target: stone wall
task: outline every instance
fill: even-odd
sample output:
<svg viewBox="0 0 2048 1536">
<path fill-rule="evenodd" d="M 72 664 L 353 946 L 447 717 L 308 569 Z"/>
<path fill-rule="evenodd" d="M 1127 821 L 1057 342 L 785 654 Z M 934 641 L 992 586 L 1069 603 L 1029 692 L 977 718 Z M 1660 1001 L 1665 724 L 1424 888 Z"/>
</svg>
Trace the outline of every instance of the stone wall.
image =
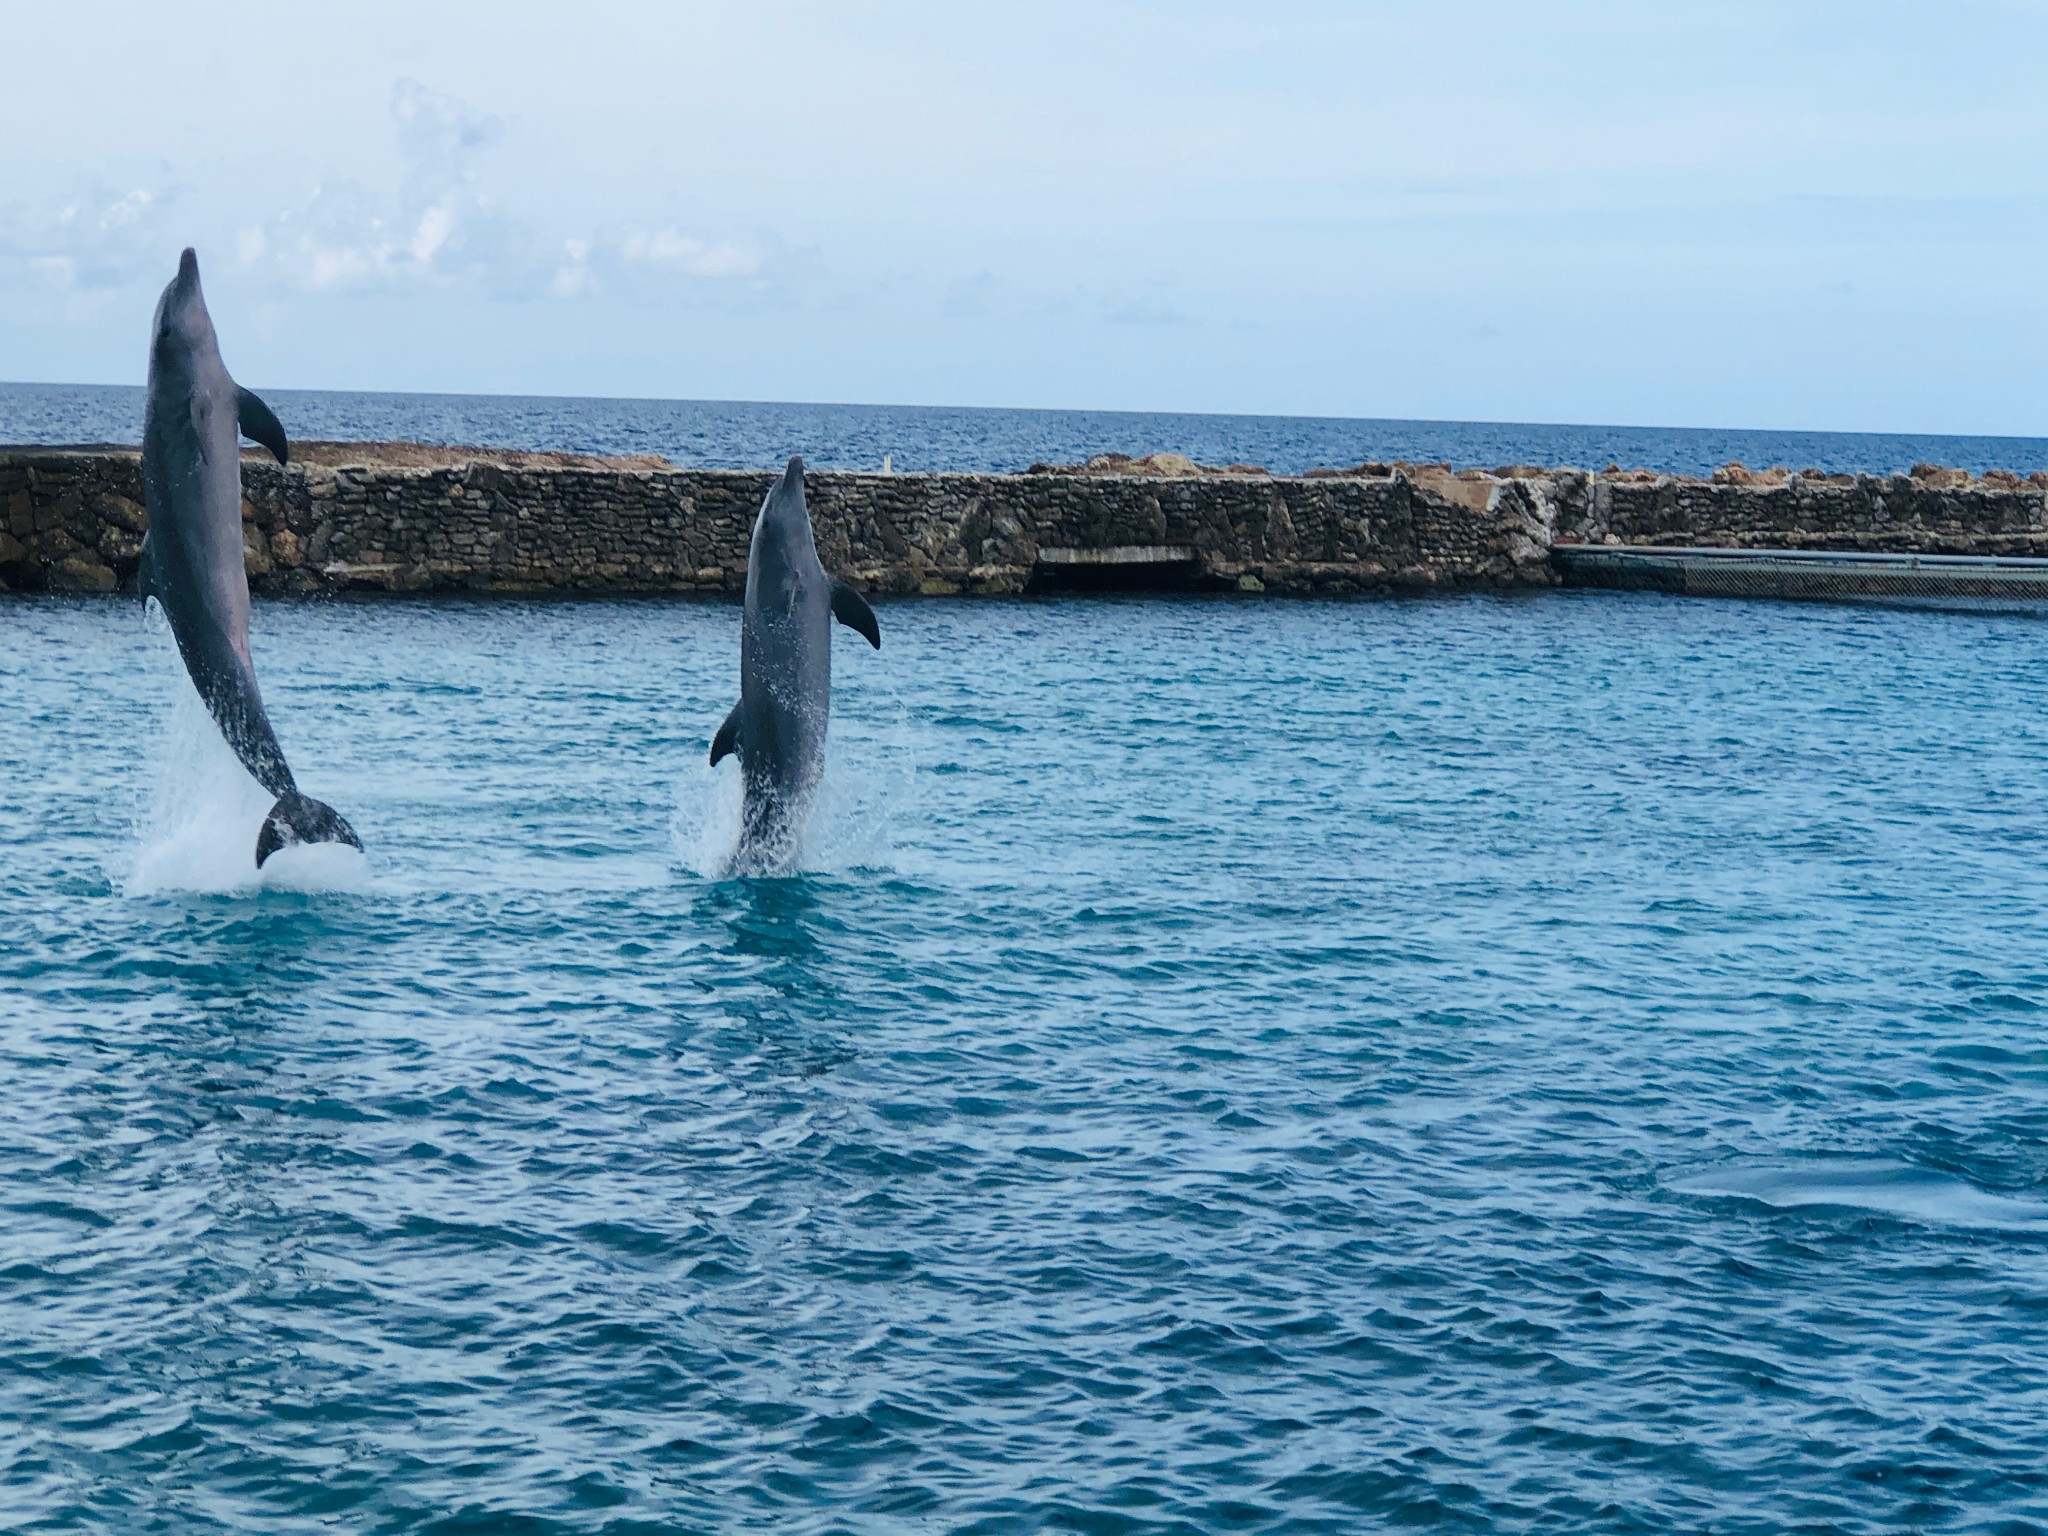
<svg viewBox="0 0 2048 1536">
<path fill-rule="evenodd" d="M 1042 572 L 1041 552 L 1156 547 L 1171 553 L 1201 585 L 1296 592 L 1547 582 L 1548 487 L 1416 473 L 1365 477 L 1160 480 L 1118 475 L 807 475 L 806 488 L 824 564 L 869 589 L 892 594 L 1021 591 Z M 284 468 L 250 454 L 243 463 L 245 541 L 251 588 L 266 595 L 346 590 L 526 592 L 736 592 L 742 588 L 751 525 L 771 475 L 626 466 L 525 455 L 512 464 L 481 455 L 428 466 L 350 461 L 335 445 L 309 445 L 313 461 Z M 19 588 L 110 591 L 132 588 L 145 526 L 138 454 L 120 449 L 0 449 L 0 580 Z"/>
<path fill-rule="evenodd" d="M 1156 579 L 1164 561 L 1189 585 L 1252 591 L 1340 593 L 1551 584 L 1553 542 L 1733 544 L 2048 554 L 2048 483 L 1938 471 L 1898 478 L 1719 475 L 1709 481 L 1567 471 L 1450 472 L 1440 466 L 1368 466 L 1363 472 L 1291 478 L 1246 474 L 1173 478 L 1068 471 L 1010 476 L 809 474 L 806 485 L 825 565 L 871 590 L 892 594 L 1011 593 L 1044 581 L 1065 562 L 1120 551 Z M 261 595 L 363 590 L 557 593 L 736 592 L 742 588 L 750 524 L 771 476 L 557 456 L 309 444 L 290 469 L 250 455 L 244 462 L 244 530 L 251 587 Z M 132 591 L 145 527 L 138 456 L 133 449 L 0 449 L 0 583 L 23 590 Z"/>
<path fill-rule="evenodd" d="M 1923 467 L 1910 476 L 1755 475 L 1723 471 L 1708 481 L 1636 474 L 1587 477 L 1584 489 L 1558 523 L 1558 536 L 1585 542 L 1828 549 L 2027 556 L 2048 556 L 2048 477 L 2021 478 L 1996 472 L 1979 480 L 1961 471 Z"/>
</svg>

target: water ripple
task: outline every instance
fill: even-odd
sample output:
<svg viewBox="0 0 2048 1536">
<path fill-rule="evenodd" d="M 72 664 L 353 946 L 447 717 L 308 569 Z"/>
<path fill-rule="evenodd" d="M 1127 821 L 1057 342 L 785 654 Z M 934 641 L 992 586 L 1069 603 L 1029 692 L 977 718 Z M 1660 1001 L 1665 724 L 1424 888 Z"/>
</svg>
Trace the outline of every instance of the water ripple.
<svg viewBox="0 0 2048 1536">
<path fill-rule="evenodd" d="M 707 879 L 734 803 L 700 742 L 728 705 L 737 633 L 724 605 L 263 605 L 253 641 L 294 765 L 366 833 L 367 865 L 278 886 L 243 875 L 247 806 L 178 695 L 165 637 L 123 606 L 8 602 L 4 923 L 1 953 L 0 1523 L 27 1528 L 192 1531 L 1332 1532 L 1408 1525 L 1470 1531 L 2023 1531 L 2047 1527 L 2048 1051 L 2042 1044 L 2048 689 L 2024 618 L 1683 603 L 1651 595 L 1561 594 L 1384 604 L 917 603 L 885 612 L 890 651 L 838 678 L 832 797 L 803 876 Z"/>
</svg>

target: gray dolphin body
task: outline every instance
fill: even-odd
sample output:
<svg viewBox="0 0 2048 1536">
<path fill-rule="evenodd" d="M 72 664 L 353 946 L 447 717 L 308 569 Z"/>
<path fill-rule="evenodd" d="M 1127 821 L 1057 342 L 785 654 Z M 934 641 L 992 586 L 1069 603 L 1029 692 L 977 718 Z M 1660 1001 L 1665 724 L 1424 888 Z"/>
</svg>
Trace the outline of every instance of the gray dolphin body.
<svg viewBox="0 0 2048 1536">
<path fill-rule="evenodd" d="M 744 785 L 741 841 L 734 860 L 738 869 L 777 864 L 791 855 L 823 768 L 830 691 L 832 619 L 836 618 L 880 648 L 879 628 L 873 610 L 855 589 L 828 576 L 819 560 L 803 491 L 801 457 L 793 457 L 764 499 L 751 538 L 742 632 L 741 697 L 716 734 L 709 753 L 712 764 L 737 751 Z"/>
<path fill-rule="evenodd" d="M 357 834 L 335 810 L 300 792 L 263 707 L 248 646 L 249 595 L 244 563 L 239 435 L 246 434 L 286 462 L 289 447 L 278 419 L 258 397 L 236 385 L 224 367 L 201 289 L 196 254 L 188 247 L 156 310 L 149 367 L 142 463 L 148 526 L 142 557 L 141 595 L 156 598 L 166 615 L 191 680 L 232 749 L 254 778 L 276 798 L 257 839 L 257 867 L 279 848 L 301 843 L 340 842 L 361 849 Z"/>
</svg>

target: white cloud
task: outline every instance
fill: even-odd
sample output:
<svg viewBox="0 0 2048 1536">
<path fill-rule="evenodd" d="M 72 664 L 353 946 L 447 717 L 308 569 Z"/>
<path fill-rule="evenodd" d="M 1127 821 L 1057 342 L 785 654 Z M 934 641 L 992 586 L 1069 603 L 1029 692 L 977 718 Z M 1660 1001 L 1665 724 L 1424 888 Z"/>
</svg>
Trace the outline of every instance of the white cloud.
<svg viewBox="0 0 2048 1536">
<path fill-rule="evenodd" d="M 15 265 L 32 274 L 32 286 L 60 293 L 94 294 L 120 289 L 160 266 L 176 196 L 141 188 L 114 188 L 86 181 L 61 198 L 0 206 L 0 267 Z"/>
<path fill-rule="evenodd" d="M 741 239 L 690 231 L 671 224 L 655 228 L 627 225 L 564 241 L 547 290 L 555 298 L 572 298 L 605 293 L 629 296 L 640 303 L 656 303 L 711 292 L 760 292 L 790 283 L 802 262 L 772 237 Z"/>
<path fill-rule="evenodd" d="M 644 265 L 702 278 L 754 277 L 761 269 L 761 256 L 729 240 L 708 240 L 667 228 L 651 232 L 631 231 L 617 241 L 618 258 L 628 265 Z"/>
<path fill-rule="evenodd" d="M 409 170 L 433 183 L 467 179 L 471 154 L 503 139 L 505 128 L 501 118 L 475 111 L 455 98 L 432 90 L 412 79 L 401 79 L 394 87 L 390 111 Z"/>
<path fill-rule="evenodd" d="M 474 282 L 496 292 L 517 294 L 535 287 L 543 266 L 536 239 L 522 221 L 499 210 L 477 187 L 477 155 L 504 136 L 501 121 L 407 79 L 393 89 L 390 108 L 402 169 L 398 186 L 379 190 L 354 179 L 318 186 L 301 206 L 276 213 L 265 224 L 243 230 L 235 243 L 238 263 L 252 280 L 300 291 L 329 292 Z"/>
<path fill-rule="evenodd" d="M 318 187 L 303 205 L 243 231 L 236 242 L 237 261 L 250 280 L 306 292 L 352 292 L 420 286 L 471 286 L 499 298 L 572 300 L 607 291 L 627 290 L 644 299 L 657 299 L 680 283 L 760 283 L 769 275 L 771 242 L 744 241 L 666 224 L 656 227 L 631 225 L 549 239 L 538 219 L 502 208 L 480 189 L 479 158 L 508 135 L 503 121 L 408 79 L 394 88 L 390 111 L 402 164 L 398 186 L 380 191 L 354 179 Z"/>
</svg>

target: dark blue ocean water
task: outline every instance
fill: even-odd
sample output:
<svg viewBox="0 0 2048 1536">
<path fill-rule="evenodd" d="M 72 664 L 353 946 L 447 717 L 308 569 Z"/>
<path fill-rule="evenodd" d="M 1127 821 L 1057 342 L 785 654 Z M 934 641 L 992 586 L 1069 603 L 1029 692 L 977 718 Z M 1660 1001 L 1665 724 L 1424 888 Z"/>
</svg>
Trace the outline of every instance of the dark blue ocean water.
<svg viewBox="0 0 2048 1536">
<path fill-rule="evenodd" d="M 879 470 L 886 454 L 897 471 L 1015 472 L 1037 462 L 1074 463 L 1100 452 L 1180 451 L 1204 463 L 1249 462 L 1283 474 L 1373 460 L 1450 461 L 1458 468 L 1529 464 L 1600 469 L 1609 464 L 1701 476 L 1728 462 L 1836 472 L 1903 473 L 1919 462 L 2026 473 L 2048 468 L 2048 439 L 1244 416 L 1088 411 L 440 395 L 264 390 L 293 438 L 391 440 L 612 454 L 657 453 L 691 467 L 770 468 L 801 452 L 815 468 Z M 0 384 L 0 443 L 139 442 L 143 401 L 140 387 Z"/>
<path fill-rule="evenodd" d="M 923 601 L 882 606 L 883 650 L 841 642 L 831 788 L 805 874 L 743 883 L 714 878 L 733 788 L 701 755 L 734 690 L 738 615 L 723 604 L 338 603 L 260 606 L 253 643 L 274 717 L 306 785 L 350 814 L 372 848 L 367 870 L 302 866 L 293 889 L 251 889 L 241 871 L 260 811 L 179 683 L 166 638 L 127 603 L 0 601 L 0 1094 L 0 1526 L 118 1532 L 1614 1532 L 2033 1532 L 2048 1520 L 2048 628 L 2030 617 L 1730 604 L 1592 592 L 1394 602 Z"/>
</svg>

